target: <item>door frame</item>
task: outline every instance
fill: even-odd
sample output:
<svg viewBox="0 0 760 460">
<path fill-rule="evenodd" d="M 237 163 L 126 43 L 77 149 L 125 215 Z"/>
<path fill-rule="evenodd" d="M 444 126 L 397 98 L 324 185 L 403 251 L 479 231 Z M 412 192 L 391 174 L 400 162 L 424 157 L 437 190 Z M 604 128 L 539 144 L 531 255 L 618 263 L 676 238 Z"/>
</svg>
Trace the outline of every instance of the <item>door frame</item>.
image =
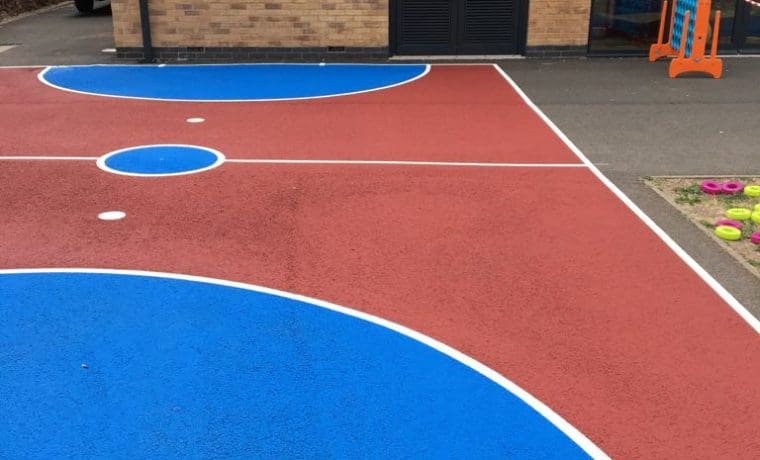
<svg viewBox="0 0 760 460">
<path fill-rule="evenodd" d="M 527 40 L 528 16 L 529 0 L 514 0 L 517 14 L 516 29 L 516 53 L 524 56 Z M 388 10 L 389 18 L 389 55 L 393 56 L 397 54 L 398 50 L 399 17 L 400 0 L 389 0 L 389 6 Z M 458 27 L 454 27 L 452 33 L 458 34 Z M 460 2 L 463 0 L 451 0 L 455 2 Z"/>
</svg>

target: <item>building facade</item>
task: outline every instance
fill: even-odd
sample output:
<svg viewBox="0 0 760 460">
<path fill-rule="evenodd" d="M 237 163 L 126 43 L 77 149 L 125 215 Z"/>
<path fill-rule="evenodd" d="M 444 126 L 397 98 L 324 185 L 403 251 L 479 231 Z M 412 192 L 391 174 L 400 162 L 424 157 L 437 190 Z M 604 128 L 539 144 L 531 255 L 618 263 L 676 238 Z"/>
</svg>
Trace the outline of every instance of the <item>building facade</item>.
<svg viewBox="0 0 760 460">
<path fill-rule="evenodd" d="M 140 10 L 141 1 L 147 3 L 152 47 L 157 57 L 164 59 L 302 59 L 332 57 L 339 59 L 385 58 L 395 55 L 517 55 L 538 56 L 643 54 L 656 37 L 661 7 L 660 0 L 206 0 L 112 0 L 115 41 L 120 56 L 130 58 L 142 57 L 144 48 Z M 760 52 L 760 10 L 744 0 L 714 0 L 714 8 L 723 11 L 720 34 L 722 52 Z"/>
</svg>

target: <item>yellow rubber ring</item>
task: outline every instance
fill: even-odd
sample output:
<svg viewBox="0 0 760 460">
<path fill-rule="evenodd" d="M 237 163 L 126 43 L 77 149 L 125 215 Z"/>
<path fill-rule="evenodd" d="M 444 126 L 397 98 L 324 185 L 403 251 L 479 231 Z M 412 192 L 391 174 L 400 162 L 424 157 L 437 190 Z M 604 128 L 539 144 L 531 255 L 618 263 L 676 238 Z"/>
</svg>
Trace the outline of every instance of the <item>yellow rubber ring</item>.
<svg viewBox="0 0 760 460">
<path fill-rule="evenodd" d="M 754 211 L 756 212 L 760 212 L 760 203 L 759 203 L 754 206 Z"/>
<path fill-rule="evenodd" d="M 753 212 L 751 216 L 752 221 L 757 224 L 760 224 L 760 210 Z"/>
<path fill-rule="evenodd" d="M 760 197 L 760 185 L 746 185 L 743 192 L 746 196 L 753 197 Z"/>
<path fill-rule="evenodd" d="M 726 211 L 725 214 L 726 217 L 733 220 L 738 220 L 742 221 L 750 219 L 752 212 L 750 209 L 742 208 L 731 208 Z"/>
<path fill-rule="evenodd" d="M 735 227 L 727 226 L 718 226 L 715 230 L 715 235 L 724 240 L 735 241 L 741 239 L 741 231 Z"/>
</svg>

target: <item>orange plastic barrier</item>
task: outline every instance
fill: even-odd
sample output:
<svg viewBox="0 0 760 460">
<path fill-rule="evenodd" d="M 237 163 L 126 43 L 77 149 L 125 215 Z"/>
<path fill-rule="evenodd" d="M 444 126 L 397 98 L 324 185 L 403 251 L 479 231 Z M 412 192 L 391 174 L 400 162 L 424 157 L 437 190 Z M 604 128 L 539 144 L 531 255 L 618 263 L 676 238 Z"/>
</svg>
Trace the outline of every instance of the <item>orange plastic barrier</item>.
<svg viewBox="0 0 760 460">
<path fill-rule="evenodd" d="M 717 48 L 719 35 L 720 17 L 720 11 L 716 11 L 713 26 L 711 47 L 709 56 L 705 56 L 707 36 L 709 31 L 709 22 L 711 10 L 711 0 L 675 0 L 670 19 L 670 31 L 667 44 L 663 42 L 668 6 L 668 1 L 664 0 L 663 4 L 657 42 L 650 47 L 649 60 L 653 62 L 664 57 L 670 57 L 675 58 L 670 62 L 669 71 L 670 78 L 674 78 L 684 73 L 697 72 L 708 74 L 716 79 L 721 77 L 723 67 L 721 59 L 717 58 Z"/>
</svg>

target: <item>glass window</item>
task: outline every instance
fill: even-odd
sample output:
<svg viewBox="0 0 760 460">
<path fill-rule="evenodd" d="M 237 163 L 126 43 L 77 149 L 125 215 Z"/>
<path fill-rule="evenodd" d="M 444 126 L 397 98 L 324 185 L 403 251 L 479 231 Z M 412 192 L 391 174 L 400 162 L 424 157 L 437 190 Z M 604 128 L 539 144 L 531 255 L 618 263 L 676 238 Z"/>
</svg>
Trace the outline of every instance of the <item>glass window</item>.
<svg viewBox="0 0 760 460">
<path fill-rule="evenodd" d="M 647 54 L 650 45 L 656 41 L 660 18 L 662 0 L 593 0 L 592 9 L 591 26 L 589 40 L 589 52 L 597 54 Z"/>
</svg>

